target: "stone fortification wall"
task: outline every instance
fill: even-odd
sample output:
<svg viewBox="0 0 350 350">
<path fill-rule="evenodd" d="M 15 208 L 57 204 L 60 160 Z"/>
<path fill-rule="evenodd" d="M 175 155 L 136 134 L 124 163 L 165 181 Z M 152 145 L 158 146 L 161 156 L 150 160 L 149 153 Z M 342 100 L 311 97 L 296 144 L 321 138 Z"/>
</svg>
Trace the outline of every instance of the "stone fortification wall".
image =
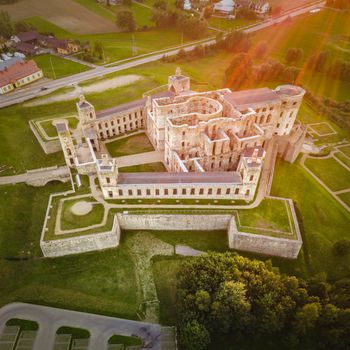
<svg viewBox="0 0 350 350">
<path fill-rule="evenodd" d="M 196 230 L 200 231 L 209 230 L 227 230 L 232 215 L 171 215 L 166 214 L 144 215 L 140 215 L 121 213 L 117 214 L 120 226 L 124 230 Z"/>
<path fill-rule="evenodd" d="M 36 129 L 34 125 L 33 121 L 29 121 L 29 125 L 31 130 L 35 136 L 40 145 L 46 154 L 49 154 L 57 152 L 62 150 L 62 148 L 60 142 L 58 138 L 54 140 L 48 141 L 44 141 L 39 133 Z"/>
<path fill-rule="evenodd" d="M 46 241 L 42 237 L 40 244 L 43 253 L 45 257 L 56 257 L 87 252 L 101 250 L 109 248 L 117 247 L 119 245 L 120 237 L 120 228 L 117 217 L 115 216 L 113 224 L 111 231 L 80 236 L 71 238 L 65 238 Z"/>
<path fill-rule="evenodd" d="M 228 232 L 229 248 L 234 249 L 272 256 L 275 256 L 292 259 L 296 259 L 298 255 L 302 245 L 302 241 L 299 234 L 296 240 L 272 237 L 264 235 L 252 234 L 253 233 L 238 232 L 234 217 L 232 217 L 229 225 Z"/>
</svg>

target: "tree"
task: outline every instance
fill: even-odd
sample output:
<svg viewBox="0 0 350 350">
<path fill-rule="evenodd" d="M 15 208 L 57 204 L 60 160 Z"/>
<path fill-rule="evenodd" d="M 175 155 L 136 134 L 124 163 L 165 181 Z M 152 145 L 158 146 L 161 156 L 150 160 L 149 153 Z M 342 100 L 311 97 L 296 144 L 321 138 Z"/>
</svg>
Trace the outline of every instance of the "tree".
<svg viewBox="0 0 350 350">
<path fill-rule="evenodd" d="M 15 27 L 14 29 L 15 33 L 25 32 L 31 30 L 32 28 L 29 24 L 24 21 L 19 21 L 15 23 Z"/>
<path fill-rule="evenodd" d="M 210 342 L 210 337 L 209 333 L 203 325 L 194 320 L 185 324 L 181 331 L 179 335 L 179 340 L 181 347 L 185 350 L 206 350 Z"/>
<path fill-rule="evenodd" d="M 241 86 L 250 76 L 252 71 L 253 62 L 249 54 L 245 53 L 240 53 L 235 55 L 232 60 L 229 67 L 226 69 L 225 73 L 226 85 L 229 87 L 233 87 L 237 88 Z"/>
<path fill-rule="evenodd" d="M 334 243 L 332 251 L 334 256 L 345 256 L 349 254 L 350 250 L 350 240 L 346 239 L 342 239 Z"/>
<path fill-rule="evenodd" d="M 163 0 L 156 0 L 153 5 L 153 9 L 154 7 L 155 9 L 164 11 L 167 10 L 167 2 Z"/>
<path fill-rule="evenodd" d="M 132 4 L 132 0 L 123 0 L 123 4 L 126 6 L 129 6 L 129 8 Z"/>
<path fill-rule="evenodd" d="M 325 71 L 324 70 L 329 57 L 329 52 L 327 51 L 322 51 L 322 52 L 312 55 L 309 59 L 307 63 L 308 67 L 309 68 L 319 72 Z"/>
<path fill-rule="evenodd" d="M 103 47 L 102 42 L 98 41 L 95 41 L 94 46 L 94 50 L 95 54 L 100 58 L 98 59 L 102 59 L 103 57 Z"/>
<path fill-rule="evenodd" d="M 229 51 L 234 52 L 247 52 L 251 46 L 251 42 L 249 37 L 246 33 L 239 31 L 234 31 L 230 33 L 229 33 L 224 40 L 223 45 L 224 48 Z"/>
<path fill-rule="evenodd" d="M 117 13 L 117 18 L 116 22 L 119 27 L 126 31 L 128 31 L 130 32 L 135 30 L 136 28 L 136 23 L 132 12 L 130 11 L 121 11 Z"/>
<path fill-rule="evenodd" d="M 315 326 L 316 322 L 319 318 L 321 309 L 321 305 L 319 303 L 315 302 L 316 303 L 312 303 L 304 305 L 296 314 L 295 327 L 298 333 L 304 335 L 311 329 Z"/>
<path fill-rule="evenodd" d="M 300 48 L 289 48 L 286 54 L 285 59 L 288 64 L 294 64 L 298 62 L 302 59 L 303 55 L 304 54 L 302 49 Z"/>
<path fill-rule="evenodd" d="M 7 39 L 8 39 L 13 35 L 14 31 L 12 22 L 8 12 L 4 11 L 0 11 L 0 36 L 2 36 Z"/>
<path fill-rule="evenodd" d="M 260 59 L 264 58 L 268 50 L 269 46 L 267 42 L 268 41 L 260 41 L 257 45 L 254 50 L 254 57 Z"/>
<path fill-rule="evenodd" d="M 205 19 L 210 19 L 213 14 L 213 6 L 209 5 L 205 7 L 204 10 L 203 15 Z"/>
<path fill-rule="evenodd" d="M 240 7 L 236 12 L 236 16 L 237 18 L 241 18 L 246 19 L 253 20 L 257 18 L 256 12 L 252 10 L 247 7 Z"/>
</svg>

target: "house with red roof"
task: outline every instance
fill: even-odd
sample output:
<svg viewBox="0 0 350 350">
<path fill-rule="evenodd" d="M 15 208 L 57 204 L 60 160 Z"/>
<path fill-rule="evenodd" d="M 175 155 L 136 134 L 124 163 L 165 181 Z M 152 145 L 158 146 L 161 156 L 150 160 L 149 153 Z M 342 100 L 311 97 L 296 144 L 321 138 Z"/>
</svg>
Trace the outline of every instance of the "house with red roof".
<svg viewBox="0 0 350 350">
<path fill-rule="evenodd" d="M 35 61 L 31 60 L 27 62 L 23 61 L 19 61 L 7 67 L 0 71 L 0 94 L 5 94 L 19 87 L 26 85 L 35 81 L 43 77 L 43 73 L 41 69 L 36 65 Z"/>
</svg>

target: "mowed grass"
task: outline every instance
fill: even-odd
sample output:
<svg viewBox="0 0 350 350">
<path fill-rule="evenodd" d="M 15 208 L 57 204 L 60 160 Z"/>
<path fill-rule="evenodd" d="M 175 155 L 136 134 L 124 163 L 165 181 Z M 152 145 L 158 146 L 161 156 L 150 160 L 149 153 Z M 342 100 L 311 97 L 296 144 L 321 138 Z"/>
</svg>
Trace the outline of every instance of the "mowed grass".
<svg viewBox="0 0 350 350">
<path fill-rule="evenodd" d="M 346 193 L 339 194 L 338 196 L 349 208 L 350 206 L 350 192 L 346 192 Z"/>
<path fill-rule="evenodd" d="M 306 167 L 312 171 L 320 180 L 324 182 L 326 186 L 330 188 L 333 191 L 337 191 L 345 189 L 350 188 L 350 172 L 344 167 L 338 163 L 335 159 L 331 158 L 324 159 L 308 158 L 305 162 Z"/>
<path fill-rule="evenodd" d="M 265 235 L 270 235 L 280 237 L 285 233 L 287 236 L 292 237 L 294 232 L 292 223 L 290 222 L 291 218 L 287 202 L 284 200 L 265 198 L 257 208 L 246 210 L 237 210 L 237 223 L 238 229 L 244 232 L 248 232 Z M 275 231 L 281 231 L 279 232 L 274 232 Z"/>
<path fill-rule="evenodd" d="M 276 165 L 271 193 L 271 195 L 291 198 L 295 203 L 299 212 L 299 224 L 302 232 L 303 240 L 303 252 L 299 255 L 298 260 L 289 263 L 285 262 L 276 261 L 277 266 L 280 266 L 281 270 L 299 274 L 302 270 L 309 274 L 314 274 L 324 271 L 330 280 L 334 280 L 348 276 L 350 272 L 350 255 L 343 257 L 335 257 L 332 253 L 332 247 L 335 242 L 344 238 L 348 238 L 350 223 L 350 214 L 320 185 L 303 169 L 299 163 L 292 164 L 279 160 Z M 334 168 L 334 177 L 337 177 L 337 172 Z"/>
<path fill-rule="evenodd" d="M 124 167 L 118 168 L 119 172 L 126 172 L 124 173 L 133 172 L 166 172 L 166 169 L 162 162 L 156 162 L 155 163 L 151 163 L 138 165 L 134 166 Z"/>
<path fill-rule="evenodd" d="M 25 185 L 5 186 L 0 186 L 0 278 L 4 283 L 0 283 L 0 306 L 13 302 L 27 302 L 90 312 L 107 314 L 128 318 L 136 318 L 136 311 L 139 303 L 138 288 L 135 277 L 134 265 L 130 255 L 124 245 L 126 240 L 122 239 L 120 247 L 116 249 L 52 259 L 42 259 L 39 241 L 49 195 L 50 193 L 67 190 L 67 185 L 51 183 L 41 188 L 36 188 Z M 5 257 L 27 256 L 29 260 L 10 260 Z"/>
<path fill-rule="evenodd" d="M 334 157 L 341 161 L 343 163 L 350 168 L 350 158 L 346 156 L 341 152 L 336 152 L 335 154 L 334 152 Z"/>
<path fill-rule="evenodd" d="M 154 149 L 148 138 L 146 134 L 145 133 L 134 135 L 117 140 L 111 142 L 105 143 L 108 151 L 112 157 L 118 157 L 135 154 L 147 152 L 154 151 Z"/>
<path fill-rule="evenodd" d="M 55 56 L 48 54 L 36 56 L 32 58 L 43 71 L 44 76 L 50 79 L 58 79 L 67 76 L 79 73 L 86 71 L 90 69 L 88 66 L 77 63 L 64 58 Z"/>
<path fill-rule="evenodd" d="M 321 135 L 321 136 L 325 134 L 334 133 L 334 132 L 330 126 L 329 127 L 328 123 L 319 123 L 321 124 L 313 125 L 312 124 L 311 128 Z"/>
<path fill-rule="evenodd" d="M 61 228 L 64 230 L 76 229 L 93 225 L 100 224 L 102 221 L 104 213 L 104 208 L 102 204 L 94 203 L 91 211 L 85 215 L 75 215 L 72 211 L 72 206 L 80 201 L 84 201 L 91 202 L 85 198 L 84 199 L 80 199 L 68 201 L 65 201 L 63 205 L 61 219 Z"/>
<path fill-rule="evenodd" d="M 339 150 L 347 156 L 350 157 L 350 145 L 342 147 L 340 147 Z"/>
<path fill-rule="evenodd" d="M 48 120 L 40 122 L 40 124 L 41 126 L 49 137 L 56 137 L 57 135 L 57 130 L 53 123 L 53 121 L 56 119 L 50 119 L 52 120 Z M 75 129 L 76 128 L 79 121 L 78 119 L 74 117 L 70 117 L 66 118 L 63 116 L 61 117 L 56 118 L 59 119 L 67 119 L 69 128 Z"/>
</svg>

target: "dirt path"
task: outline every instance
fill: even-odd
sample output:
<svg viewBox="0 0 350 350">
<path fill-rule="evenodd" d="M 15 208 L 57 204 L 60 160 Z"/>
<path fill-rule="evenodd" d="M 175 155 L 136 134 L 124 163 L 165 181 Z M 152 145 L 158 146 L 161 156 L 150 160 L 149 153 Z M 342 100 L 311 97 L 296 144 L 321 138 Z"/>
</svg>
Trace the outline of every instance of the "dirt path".
<svg viewBox="0 0 350 350">
<path fill-rule="evenodd" d="M 26 103 L 25 106 L 29 107 L 42 105 L 50 103 L 70 100 L 78 98 L 82 94 L 96 93 L 101 92 L 134 83 L 142 79 L 142 76 L 130 74 L 109 79 L 105 79 L 89 85 L 82 87 L 76 85 L 74 90 L 40 99 L 36 101 Z"/>
</svg>

